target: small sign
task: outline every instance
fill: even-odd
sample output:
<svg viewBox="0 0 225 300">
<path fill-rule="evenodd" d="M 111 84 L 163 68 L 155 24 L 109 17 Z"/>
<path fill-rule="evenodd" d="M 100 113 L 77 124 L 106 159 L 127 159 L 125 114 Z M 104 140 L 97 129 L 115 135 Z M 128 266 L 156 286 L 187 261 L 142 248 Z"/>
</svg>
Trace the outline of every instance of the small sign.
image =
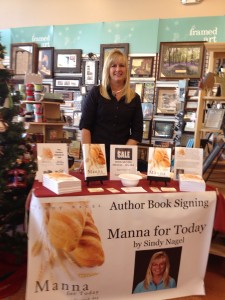
<svg viewBox="0 0 225 300">
<path fill-rule="evenodd" d="M 110 180 L 121 180 L 117 177 L 121 174 L 128 174 L 128 173 L 132 174 L 136 174 L 137 172 L 137 146 L 135 145 L 111 145 L 110 148 Z"/>
<path fill-rule="evenodd" d="M 67 144 L 65 143 L 37 143 L 37 155 L 38 171 L 36 174 L 36 179 L 42 182 L 43 178 L 43 174 L 55 172 L 62 173 L 68 173 L 68 155 Z"/>
</svg>

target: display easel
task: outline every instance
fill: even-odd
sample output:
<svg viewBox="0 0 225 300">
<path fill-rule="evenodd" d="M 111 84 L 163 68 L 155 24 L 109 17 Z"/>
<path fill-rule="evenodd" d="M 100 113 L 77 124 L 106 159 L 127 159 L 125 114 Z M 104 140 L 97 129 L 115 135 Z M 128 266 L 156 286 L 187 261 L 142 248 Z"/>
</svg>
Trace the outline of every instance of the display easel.
<svg viewBox="0 0 225 300">
<path fill-rule="evenodd" d="M 171 180 L 171 178 L 167 177 L 163 177 L 151 176 L 147 176 L 147 180 L 149 180 L 149 184 L 153 183 L 151 182 L 153 181 L 160 182 L 164 182 L 165 186 L 167 186 L 167 182 L 170 182 Z"/>
<path fill-rule="evenodd" d="M 85 180 L 85 181 L 88 187 L 89 185 L 89 183 L 93 181 L 98 181 L 102 184 L 100 185 L 103 185 L 103 180 L 107 180 L 108 178 L 108 176 L 97 176 L 99 177 L 95 176 L 97 177 L 87 177 Z"/>
</svg>

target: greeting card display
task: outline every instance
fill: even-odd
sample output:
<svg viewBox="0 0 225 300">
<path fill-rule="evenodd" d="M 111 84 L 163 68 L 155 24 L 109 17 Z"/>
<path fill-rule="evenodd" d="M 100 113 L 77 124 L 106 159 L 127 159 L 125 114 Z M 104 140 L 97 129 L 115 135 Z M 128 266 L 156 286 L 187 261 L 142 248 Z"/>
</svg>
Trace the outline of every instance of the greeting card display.
<svg viewBox="0 0 225 300">
<path fill-rule="evenodd" d="M 84 171 L 85 179 L 86 181 L 103 180 L 107 179 L 107 167 L 106 163 L 105 146 L 104 144 L 83 144 L 82 149 L 83 149 L 84 167 Z"/>
<path fill-rule="evenodd" d="M 170 180 L 171 157 L 171 148 L 151 147 L 149 149 L 148 163 L 147 178 L 147 179 L 156 181 L 162 181 L 166 182 Z"/>
</svg>

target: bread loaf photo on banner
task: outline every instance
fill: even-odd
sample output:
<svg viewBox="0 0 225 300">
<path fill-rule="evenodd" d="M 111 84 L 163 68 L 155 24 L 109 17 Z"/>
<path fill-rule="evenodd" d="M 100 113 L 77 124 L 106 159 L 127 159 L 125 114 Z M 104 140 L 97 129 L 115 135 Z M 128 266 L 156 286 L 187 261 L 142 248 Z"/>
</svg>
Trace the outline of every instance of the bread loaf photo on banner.
<svg viewBox="0 0 225 300">
<path fill-rule="evenodd" d="M 71 262 L 80 267 L 93 267 L 103 265 L 105 257 L 99 232 L 93 218 L 92 213 L 86 201 L 81 201 L 74 203 L 57 203 L 45 205 L 45 210 L 44 223 L 51 245 L 60 253 Z M 38 255 L 39 251 L 35 250 L 39 244 L 35 243 L 33 251 L 33 255 Z"/>
</svg>

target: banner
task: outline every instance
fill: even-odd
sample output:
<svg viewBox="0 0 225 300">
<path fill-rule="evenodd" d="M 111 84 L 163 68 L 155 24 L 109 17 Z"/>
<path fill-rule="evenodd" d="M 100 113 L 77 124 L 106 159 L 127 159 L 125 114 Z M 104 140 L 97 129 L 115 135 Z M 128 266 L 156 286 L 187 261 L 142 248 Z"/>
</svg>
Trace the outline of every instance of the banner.
<svg viewBox="0 0 225 300">
<path fill-rule="evenodd" d="M 37 198 L 33 196 L 30 209 L 29 232 L 29 250 L 26 300 L 48 299 L 61 300 L 65 299 L 76 300 L 153 299 L 168 299 L 193 295 L 204 295 L 204 279 L 211 239 L 216 203 L 216 192 L 181 193 L 150 194 L 122 194 L 67 197 Z M 159 280 L 162 273 L 164 278 Z"/>
</svg>

